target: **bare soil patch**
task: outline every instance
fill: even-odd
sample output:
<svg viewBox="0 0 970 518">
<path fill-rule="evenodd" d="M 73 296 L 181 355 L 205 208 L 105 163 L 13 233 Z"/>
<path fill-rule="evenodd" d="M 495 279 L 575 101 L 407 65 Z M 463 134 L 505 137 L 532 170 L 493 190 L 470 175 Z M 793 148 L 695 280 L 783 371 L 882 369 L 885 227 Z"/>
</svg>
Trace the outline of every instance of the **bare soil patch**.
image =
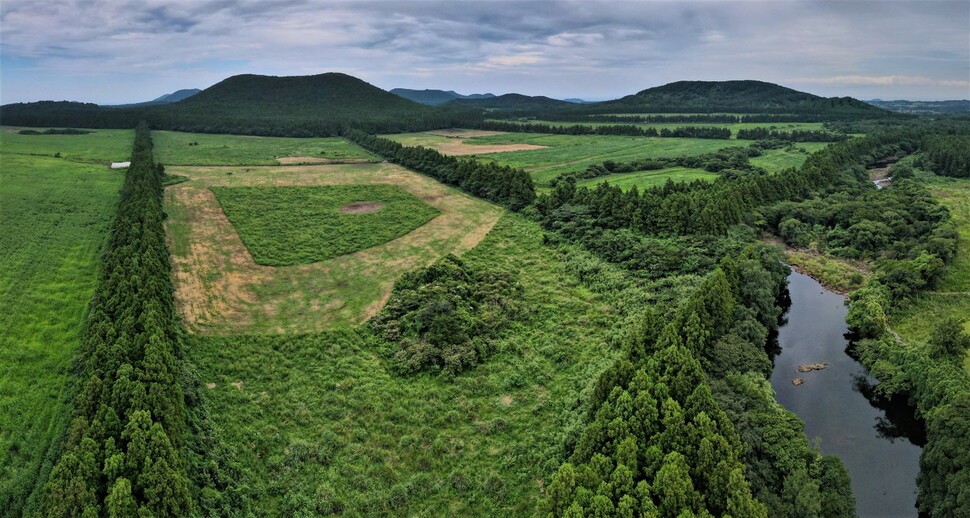
<svg viewBox="0 0 970 518">
<path fill-rule="evenodd" d="M 193 180 L 166 188 L 167 236 L 171 252 L 176 301 L 188 329 L 198 334 L 231 334 L 317 332 L 339 325 L 358 325 L 378 313 L 389 298 L 394 282 L 405 272 L 429 265 L 447 253 L 461 254 L 477 245 L 498 221 L 503 209 L 395 165 L 370 163 L 350 165 L 211 167 L 169 166 L 169 173 L 183 175 Z M 381 245 L 317 263 L 282 267 L 257 265 L 209 188 L 216 185 L 235 186 L 264 185 L 271 186 L 357 184 L 397 184 L 443 213 L 406 235 Z"/>
<path fill-rule="evenodd" d="M 354 202 L 345 205 L 339 208 L 339 211 L 343 213 L 369 213 L 378 211 L 383 205 L 383 203 L 375 202 Z"/>
<path fill-rule="evenodd" d="M 427 147 L 432 147 L 444 154 L 458 156 L 465 155 L 530 150 L 547 148 L 549 146 L 544 146 L 525 144 L 507 144 L 479 145 L 467 144 L 462 140 L 456 139 L 453 141 L 430 144 Z"/>
<path fill-rule="evenodd" d="M 509 132 L 482 130 L 473 130 L 454 128 L 445 129 L 429 132 L 431 134 L 439 135 L 447 137 L 460 138 L 469 138 L 473 137 L 497 135 L 507 134 Z"/>
</svg>

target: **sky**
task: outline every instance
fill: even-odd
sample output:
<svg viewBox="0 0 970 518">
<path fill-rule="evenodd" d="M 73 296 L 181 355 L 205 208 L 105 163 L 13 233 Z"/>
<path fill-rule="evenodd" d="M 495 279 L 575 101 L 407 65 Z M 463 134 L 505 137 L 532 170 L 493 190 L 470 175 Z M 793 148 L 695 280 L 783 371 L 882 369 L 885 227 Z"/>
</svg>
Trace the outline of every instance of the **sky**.
<svg viewBox="0 0 970 518">
<path fill-rule="evenodd" d="M 298 0 L 3 0 L 0 4 L 0 104 L 45 100 L 68 100 L 110 104 L 145 101 L 182 88 L 205 88 L 235 74 L 298 75 L 338 72 L 354 75 L 379 87 L 454 90 L 460 93 L 519 93 L 559 98 L 612 99 L 677 80 L 759 79 L 824 96 L 921 100 L 970 99 L 970 0 L 874 1 L 825 1 L 793 0 L 753 1 L 560 1 L 416 0 L 343 2 Z"/>
</svg>

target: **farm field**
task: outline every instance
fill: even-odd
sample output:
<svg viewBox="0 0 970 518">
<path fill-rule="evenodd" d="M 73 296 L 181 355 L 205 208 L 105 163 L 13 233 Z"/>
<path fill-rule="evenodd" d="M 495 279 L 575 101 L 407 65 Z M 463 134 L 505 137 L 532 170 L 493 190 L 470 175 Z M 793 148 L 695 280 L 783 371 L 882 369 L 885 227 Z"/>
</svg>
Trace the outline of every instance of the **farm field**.
<svg viewBox="0 0 970 518">
<path fill-rule="evenodd" d="M 927 339 L 937 323 L 948 317 L 965 318 L 970 314 L 970 180 L 944 177 L 924 173 L 922 177 L 927 186 L 938 200 L 949 209 L 956 224 L 959 236 L 957 256 L 948 267 L 947 273 L 941 285 L 935 290 L 920 294 L 892 319 L 893 328 L 905 339 L 923 341 Z M 966 332 L 970 333 L 970 319 L 964 323 Z M 970 372 L 970 356 L 964 362 Z"/>
<path fill-rule="evenodd" d="M 379 158 L 341 138 L 293 138 L 216 134 L 187 133 L 170 131 L 153 131 L 156 160 L 165 165 L 266 165 L 316 163 L 379 162 Z"/>
<path fill-rule="evenodd" d="M 711 181 L 721 176 L 704 170 L 681 167 L 672 167 L 656 170 L 617 174 L 588 179 L 583 179 L 576 182 L 577 186 L 585 186 L 592 187 L 605 181 L 626 191 L 635 186 L 640 190 L 664 184 L 669 180 L 679 183 L 700 180 Z"/>
<path fill-rule="evenodd" d="M 17 133 L 23 128 L 42 132 L 47 128 L 24 128 L 3 125 L 0 129 L 0 148 L 5 156 L 12 154 L 54 156 L 58 154 L 62 158 L 76 162 L 105 163 L 127 161 L 130 156 L 133 130 L 89 129 L 92 133 L 80 135 L 22 135 Z"/>
<path fill-rule="evenodd" d="M 98 260 L 113 221 L 123 174 L 102 165 L 76 163 L 64 159 L 21 154 L 31 152 L 46 153 L 59 148 L 63 154 L 85 160 L 122 158 L 119 142 L 131 149 L 130 131 L 92 135 L 14 135 L 4 134 L 0 146 L 0 218 L 5 224 L 0 236 L 0 334 L 0 370 L 0 509 L 17 516 L 24 504 L 35 511 L 41 497 L 39 490 L 53 464 L 55 448 L 67 425 L 71 362 L 80 341 L 85 314 L 97 280 Z"/>
<path fill-rule="evenodd" d="M 572 405 L 588 383 L 620 353 L 603 342 L 617 315 L 606 300 L 584 288 L 563 266 L 568 256 L 543 244 L 541 228 L 517 215 L 507 212 L 479 245 L 462 256 L 466 264 L 513 272 L 525 289 L 521 301 L 530 308 L 525 318 L 495 340 L 495 352 L 486 362 L 454 378 L 426 374 L 404 375 L 392 373 L 372 343 L 367 330 L 298 335 L 194 337 L 191 355 L 208 387 L 209 407 L 220 436 L 230 444 L 247 444 L 236 453 L 243 472 L 241 482 L 252 489 L 256 516 L 315 515 L 341 511 L 346 515 L 435 516 L 528 516 L 560 463 L 560 438 L 579 424 L 580 411 Z"/>
<path fill-rule="evenodd" d="M 255 333 L 309 332 L 362 323 L 382 307 L 395 280 L 404 272 L 428 265 L 449 252 L 461 254 L 474 246 L 490 231 L 503 209 L 390 163 L 374 164 L 249 167 L 230 166 L 214 167 L 170 166 L 167 171 L 191 179 L 166 189 L 167 230 L 173 265 L 177 301 L 188 328 L 199 333 Z M 259 187 L 349 185 L 397 185 L 442 214 L 404 236 L 367 249 L 309 264 L 276 267 L 257 265 L 209 187 Z"/>
</svg>

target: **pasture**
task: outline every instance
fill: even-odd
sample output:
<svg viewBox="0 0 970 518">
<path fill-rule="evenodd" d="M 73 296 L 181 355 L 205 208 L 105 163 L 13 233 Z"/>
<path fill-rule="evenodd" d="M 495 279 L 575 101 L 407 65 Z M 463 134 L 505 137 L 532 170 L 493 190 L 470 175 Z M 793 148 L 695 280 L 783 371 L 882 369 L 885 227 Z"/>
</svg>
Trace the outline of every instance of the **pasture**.
<svg viewBox="0 0 970 518">
<path fill-rule="evenodd" d="M 0 148 L 5 156 L 14 154 L 57 157 L 76 162 L 101 163 L 118 162 L 128 160 L 131 152 L 131 146 L 134 133 L 130 130 L 92 129 L 91 133 L 80 135 L 22 135 L 18 133 L 23 127 L 2 126 L 0 130 Z M 43 131 L 48 128 L 26 128 L 32 130 Z"/>
<path fill-rule="evenodd" d="M 266 165 L 289 164 L 379 162 L 380 158 L 341 138 L 293 138 L 216 134 L 187 133 L 168 131 L 153 131 L 154 151 L 156 160 L 166 165 Z"/>
<path fill-rule="evenodd" d="M 741 123 L 683 123 L 679 122 L 647 123 L 601 122 L 566 122 L 535 120 L 529 120 L 528 123 L 543 124 L 554 126 L 572 126 L 579 125 L 595 127 L 616 125 L 637 126 L 643 128 L 654 128 L 659 131 L 666 128 L 671 130 L 682 127 L 714 127 L 731 129 L 732 139 L 736 138 L 737 131 L 743 129 L 768 128 L 786 131 L 799 130 L 805 130 L 818 131 L 823 130 L 823 123 L 787 122 Z M 673 116 L 675 114 L 649 114 L 650 116 L 659 115 Z M 624 114 L 630 116 L 643 115 L 647 114 Z"/>
<path fill-rule="evenodd" d="M 462 253 L 474 247 L 485 236 L 498 219 L 503 209 L 393 164 L 374 164 L 252 167 L 169 167 L 167 172 L 188 177 L 188 181 L 166 188 L 167 231 L 172 258 L 177 303 L 189 329 L 201 333 L 274 333 L 319 331 L 363 322 L 382 308 L 396 279 L 404 272 L 430 264 L 447 253 Z M 270 187 L 377 184 L 398 186 L 441 214 L 405 235 L 356 252 L 311 263 L 286 266 L 258 265 L 213 193 L 211 187 Z"/>
<path fill-rule="evenodd" d="M 704 170 L 681 167 L 672 167 L 663 169 L 609 175 L 595 178 L 578 180 L 576 186 L 583 186 L 592 187 L 605 181 L 626 191 L 635 186 L 640 190 L 665 184 L 669 180 L 678 183 L 698 180 L 711 181 L 721 176 Z"/>
<path fill-rule="evenodd" d="M 63 155 L 85 159 L 114 159 L 130 155 L 131 131 L 87 135 L 3 135 L 0 153 L 0 219 L 5 223 L 0 236 L 0 361 L 0 508 L 16 516 L 26 506 L 38 505 L 37 485 L 46 480 L 60 436 L 67 425 L 71 361 L 80 342 L 84 317 L 97 280 L 98 261 L 114 217 L 123 174 L 101 165 L 76 163 L 63 159 L 23 154 L 30 153 L 46 154 L 58 148 Z M 122 142 L 129 151 L 121 152 Z"/>
</svg>

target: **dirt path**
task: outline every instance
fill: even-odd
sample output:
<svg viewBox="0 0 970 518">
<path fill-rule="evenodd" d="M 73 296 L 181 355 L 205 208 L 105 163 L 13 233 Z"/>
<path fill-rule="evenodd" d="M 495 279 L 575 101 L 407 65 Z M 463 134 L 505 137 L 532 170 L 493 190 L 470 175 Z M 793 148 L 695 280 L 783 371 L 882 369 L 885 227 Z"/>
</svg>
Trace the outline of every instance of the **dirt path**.
<svg viewBox="0 0 970 518">
<path fill-rule="evenodd" d="M 503 209 L 392 164 L 238 167 L 169 167 L 169 173 L 187 176 L 191 180 L 168 188 L 165 193 L 166 209 L 170 216 L 166 224 L 168 244 L 172 252 L 173 278 L 177 303 L 188 328 L 194 333 L 219 334 L 309 332 L 324 330 L 340 324 L 359 324 L 377 313 L 387 301 L 394 283 L 404 272 L 428 265 L 447 253 L 461 253 L 476 246 L 500 218 Z M 290 185 L 398 184 L 443 213 L 403 237 L 358 252 L 307 265 L 275 267 L 257 265 L 211 191 L 209 186 Z"/>
</svg>

